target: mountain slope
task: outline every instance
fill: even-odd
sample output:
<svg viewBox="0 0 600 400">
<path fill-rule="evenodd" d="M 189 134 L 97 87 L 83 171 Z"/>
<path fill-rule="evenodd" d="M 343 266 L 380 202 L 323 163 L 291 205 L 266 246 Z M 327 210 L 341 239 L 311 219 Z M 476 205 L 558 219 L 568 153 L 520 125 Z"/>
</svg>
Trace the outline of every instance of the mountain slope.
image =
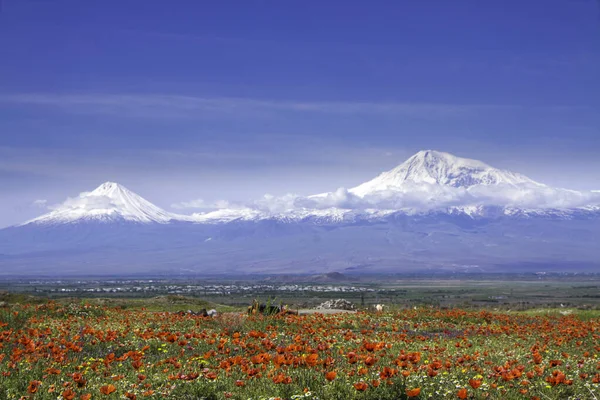
<svg viewBox="0 0 600 400">
<path fill-rule="evenodd" d="M 357 220 L 350 223 L 328 223 L 316 224 L 311 221 L 284 222 L 276 219 L 231 222 L 222 224 L 69 224 L 49 226 L 32 225 L 0 231 L 0 253 L 7 255 L 1 261 L 0 274 L 34 275 L 97 275 L 200 274 L 204 275 L 265 273 L 272 274 L 345 272 L 360 273 L 385 273 L 453 271 L 498 272 L 526 272 L 547 271 L 592 272 L 600 269 L 600 251 L 596 238 L 600 236 L 600 218 L 561 219 L 518 216 L 491 218 L 472 218 L 464 214 L 434 213 L 414 216 L 398 213 L 379 221 Z"/>
</svg>

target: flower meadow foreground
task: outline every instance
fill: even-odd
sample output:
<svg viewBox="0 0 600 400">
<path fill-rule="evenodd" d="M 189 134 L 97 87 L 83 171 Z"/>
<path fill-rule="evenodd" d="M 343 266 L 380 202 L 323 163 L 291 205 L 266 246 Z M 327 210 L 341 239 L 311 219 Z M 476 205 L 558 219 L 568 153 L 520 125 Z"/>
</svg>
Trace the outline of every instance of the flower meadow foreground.
<svg viewBox="0 0 600 400">
<path fill-rule="evenodd" d="M 403 310 L 398 312 L 266 317 L 230 313 L 211 318 L 153 312 L 102 308 L 98 306 L 49 303 L 37 306 L 19 305 L 0 309 L 0 398 L 7 399 L 325 399 L 600 399 L 600 319 L 568 315 L 530 315 L 427 308 Z"/>
</svg>

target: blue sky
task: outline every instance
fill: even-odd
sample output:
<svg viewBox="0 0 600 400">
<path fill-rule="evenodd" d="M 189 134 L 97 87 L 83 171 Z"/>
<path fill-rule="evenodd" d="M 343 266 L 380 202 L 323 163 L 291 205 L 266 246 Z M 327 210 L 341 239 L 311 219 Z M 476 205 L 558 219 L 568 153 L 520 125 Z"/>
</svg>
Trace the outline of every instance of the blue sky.
<svg viewBox="0 0 600 400">
<path fill-rule="evenodd" d="M 418 1 L 176 1 L 122 1 L 0 0 L 0 227 L 17 223 L 47 211 L 36 200 L 54 204 L 108 180 L 119 182 L 161 206 L 196 199 L 248 200 L 268 193 L 279 195 L 292 192 L 303 195 L 354 186 L 398 164 L 420 149 L 435 149 L 485 161 L 495 166 L 515 170 L 545 183 L 575 189 L 600 189 L 600 3 L 594 0 Z"/>
</svg>

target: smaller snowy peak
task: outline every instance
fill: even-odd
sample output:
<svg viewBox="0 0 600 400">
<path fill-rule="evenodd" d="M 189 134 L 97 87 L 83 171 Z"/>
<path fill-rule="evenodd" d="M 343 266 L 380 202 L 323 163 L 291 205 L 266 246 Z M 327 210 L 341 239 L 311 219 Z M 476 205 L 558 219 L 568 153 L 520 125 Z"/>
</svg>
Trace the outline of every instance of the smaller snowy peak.
<svg viewBox="0 0 600 400">
<path fill-rule="evenodd" d="M 102 184 L 90 193 L 90 195 L 99 196 L 107 196 L 109 197 L 114 196 L 118 196 L 124 193 L 133 193 L 123 186 L 115 182 L 108 181 Z"/>
<path fill-rule="evenodd" d="M 414 185 L 420 185 L 425 184 L 447 186 L 457 188 L 468 188 L 479 185 L 509 185 L 514 187 L 528 185 L 543 187 L 543 185 L 521 174 L 495 168 L 481 161 L 458 157 L 448 153 L 432 150 L 425 150 L 417 153 L 396 168 L 381 174 L 372 180 L 350 189 L 353 194 L 363 197 L 374 192 L 390 190 L 402 190 Z"/>
<path fill-rule="evenodd" d="M 91 192 L 83 192 L 78 196 L 67 200 L 54 208 L 51 212 L 29 221 L 24 224 L 60 224 L 84 222 L 123 222 L 146 223 L 167 223 L 175 219 L 180 219 L 176 215 L 166 212 L 118 183 L 110 182 L 105 182 Z"/>
</svg>

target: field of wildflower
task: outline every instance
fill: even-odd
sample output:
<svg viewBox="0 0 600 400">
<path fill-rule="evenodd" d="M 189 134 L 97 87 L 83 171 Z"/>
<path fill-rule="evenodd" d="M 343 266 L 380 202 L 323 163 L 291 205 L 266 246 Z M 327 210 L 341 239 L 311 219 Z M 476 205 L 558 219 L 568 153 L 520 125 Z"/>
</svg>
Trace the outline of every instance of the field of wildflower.
<svg viewBox="0 0 600 400">
<path fill-rule="evenodd" d="M 418 308 L 379 313 L 288 315 L 274 317 L 228 313 L 212 318 L 137 310 L 114 309 L 86 304 L 61 304 L 49 302 L 41 305 L 14 305 L 0 309 L 0 398 L 7 399 L 408 399 L 600 399 L 600 320 L 592 316 L 500 313 L 454 309 Z"/>
</svg>

